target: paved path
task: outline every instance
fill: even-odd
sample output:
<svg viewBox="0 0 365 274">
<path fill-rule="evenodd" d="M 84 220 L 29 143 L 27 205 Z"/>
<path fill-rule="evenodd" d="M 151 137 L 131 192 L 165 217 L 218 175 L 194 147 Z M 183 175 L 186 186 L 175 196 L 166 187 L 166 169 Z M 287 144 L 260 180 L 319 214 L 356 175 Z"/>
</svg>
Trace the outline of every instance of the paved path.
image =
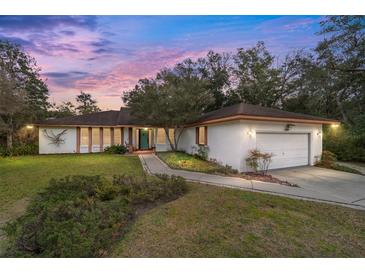
<svg viewBox="0 0 365 274">
<path fill-rule="evenodd" d="M 242 178 L 214 175 L 203 173 L 181 170 L 171 169 L 154 154 L 150 154 L 148 155 L 139 155 L 143 167 L 146 172 L 152 174 L 163 174 L 180 176 L 188 180 L 208 184 L 219 186 L 248 190 L 252 191 L 268 193 L 276 195 L 300 199 L 317 201 L 342 205 L 354 208 L 365 210 L 365 205 L 353 203 L 344 199 L 323 193 L 312 189 L 300 187 L 293 187 L 281 185 L 273 183 L 268 183 L 252 180 L 247 180 Z"/>
</svg>

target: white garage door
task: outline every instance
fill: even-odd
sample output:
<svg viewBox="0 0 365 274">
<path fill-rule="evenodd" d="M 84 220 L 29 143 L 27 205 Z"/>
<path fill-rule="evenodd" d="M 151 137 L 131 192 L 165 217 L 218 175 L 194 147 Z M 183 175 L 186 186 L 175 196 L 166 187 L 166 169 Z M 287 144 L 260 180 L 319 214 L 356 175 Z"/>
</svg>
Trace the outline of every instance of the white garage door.
<svg viewBox="0 0 365 274">
<path fill-rule="evenodd" d="M 289 134 L 257 133 L 256 138 L 256 148 L 262 152 L 272 153 L 274 155 L 272 158 L 272 162 L 269 168 L 272 169 L 289 167 L 309 165 L 309 134 Z"/>
</svg>

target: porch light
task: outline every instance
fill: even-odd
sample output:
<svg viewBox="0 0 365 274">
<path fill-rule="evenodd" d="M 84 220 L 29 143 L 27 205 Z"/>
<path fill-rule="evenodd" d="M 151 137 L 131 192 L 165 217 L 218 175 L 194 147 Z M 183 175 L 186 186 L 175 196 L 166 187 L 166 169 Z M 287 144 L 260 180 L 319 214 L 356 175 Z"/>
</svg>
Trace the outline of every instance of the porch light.
<svg viewBox="0 0 365 274">
<path fill-rule="evenodd" d="M 148 130 L 148 128 L 144 128 L 144 130 Z"/>
<path fill-rule="evenodd" d="M 34 128 L 33 125 L 26 125 L 26 128 L 29 129 L 33 129 Z"/>
<path fill-rule="evenodd" d="M 335 129 L 339 127 L 339 124 L 331 124 L 331 128 L 334 128 Z"/>
</svg>

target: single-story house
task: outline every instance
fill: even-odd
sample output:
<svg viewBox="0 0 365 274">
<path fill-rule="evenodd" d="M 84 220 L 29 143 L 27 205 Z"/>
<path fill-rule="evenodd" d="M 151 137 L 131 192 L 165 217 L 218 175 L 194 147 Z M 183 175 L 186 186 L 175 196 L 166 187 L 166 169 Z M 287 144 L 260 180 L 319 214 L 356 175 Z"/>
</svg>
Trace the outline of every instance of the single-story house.
<svg viewBox="0 0 365 274">
<path fill-rule="evenodd" d="M 313 165 L 322 153 L 322 124 L 338 124 L 338 121 L 254 105 L 241 103 L 206 113 L 193 123 L 187 125 L 182 134 L 177 148 L 191 154 L 196 145 L 205 145 L 209 147 L 209 158 L 230 166 L 241 171 L 247 171 L 246 159 L 250 150 L 257 149 L 263 152 L 273 153 L 271 169 L 299 166 Z M 46 120 L 38 123 L 39 135 L 39 154 L 68 153 L 91 153 L 102 152 L 105 147 L 115 144 L 125 144 L 136 150 L 153 150 L 159 152 L 171 150 L 164 129 L 151 126 L 132 116 L 129 109 L 124 107 L 117 111 L 105 111 L 84 115 Z M 173 129 L 168 133 L 173 135 Z"/>
</svg>

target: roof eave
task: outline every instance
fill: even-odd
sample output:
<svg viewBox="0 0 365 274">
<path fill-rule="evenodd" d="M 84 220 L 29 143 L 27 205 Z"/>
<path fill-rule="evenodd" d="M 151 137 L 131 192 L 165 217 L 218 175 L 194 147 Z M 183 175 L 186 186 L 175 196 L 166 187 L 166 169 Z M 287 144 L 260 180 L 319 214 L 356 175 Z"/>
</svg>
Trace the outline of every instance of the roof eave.
<svg viewBox="0 0 365 274">
<path fill-rule="evenodd" d="M 213 119 L 198 122 L 189 124 L 189 126 L 204 125 L 210 124 L 214 124 L 226 122 L 238 120 L 247 120 L 262 121 L 283 122 L 301 123 L 308 124 L 331 124 L 329 125 L 336 124 L 336 125 L 340 124 L 340 122 L 336 120 L 330 120 L 314 119 L 292 118 L 273 117 L 265 116 L 261 116 L 241 115 L 233 115 L 235 116 L 230 116 Z"/>
</svg>

